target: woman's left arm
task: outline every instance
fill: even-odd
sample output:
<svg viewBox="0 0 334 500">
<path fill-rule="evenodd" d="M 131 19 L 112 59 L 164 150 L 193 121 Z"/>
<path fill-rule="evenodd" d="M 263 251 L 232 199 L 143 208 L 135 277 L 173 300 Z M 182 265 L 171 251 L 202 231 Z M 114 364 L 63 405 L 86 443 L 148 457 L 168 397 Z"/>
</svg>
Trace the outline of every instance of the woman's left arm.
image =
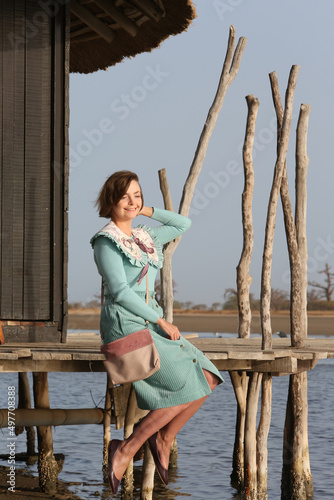
<svg viewBox="0 0 334 500">
<path fill-rule="evenodd" d="M 155 234 L 159 240 L 162 245 L 176 238 L 182 234 L 191 227 L 191 220 L 187 217 L 181 215 L 177 213 L 167 210 L 160 209 L 155 207 L 143 207 L 140 213 L 141 215 L 145 215 L 149 217 L 162 223 L 162 225 L 160 226 L 150 228 Z"/>
</svg>

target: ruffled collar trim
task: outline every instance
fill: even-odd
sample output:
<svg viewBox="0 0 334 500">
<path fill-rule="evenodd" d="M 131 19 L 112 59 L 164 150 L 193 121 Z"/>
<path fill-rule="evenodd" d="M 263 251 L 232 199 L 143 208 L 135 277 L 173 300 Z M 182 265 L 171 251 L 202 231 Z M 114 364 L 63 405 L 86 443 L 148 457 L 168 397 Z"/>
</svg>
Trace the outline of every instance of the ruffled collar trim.
<svg viewBox="0 0 334 500">
<path fill-rule="evenodd" d="M 161 245 L 151 228 L 144 225 L 140 225 L 132 229 L 132 235 L 131 237 L 124 233 L 112 220 L 99 231 L 99 232 L 95 234 L 91 240 L 91 246 L 98 236 L 105 236 L 113 240 L 117 246 L 130 260 L 134 264 L 141 267 L 145 265 L 148 260 L 157 267 L 162 267 L 162 250 Z"/>
</svg>

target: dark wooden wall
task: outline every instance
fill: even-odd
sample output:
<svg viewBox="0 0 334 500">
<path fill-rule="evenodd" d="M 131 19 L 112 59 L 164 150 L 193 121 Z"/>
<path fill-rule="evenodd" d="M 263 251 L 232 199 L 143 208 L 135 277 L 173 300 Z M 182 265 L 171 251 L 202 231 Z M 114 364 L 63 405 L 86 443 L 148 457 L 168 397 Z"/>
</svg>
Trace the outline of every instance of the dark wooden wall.
<svg viewBox="0 0 334 500">
<path fill-rule="evenodd" d="M 0 316 L 3 326 L 5 341 L 56 341 L 65 340 L 66 335 L 67 299 L 66 292 L 67 270 L 67 247 L 68 107 L 68 6 L 61 6 L 56 2 L 57 9 L 46 11 L 40 6 L 45 3 L 32 0 L 0 0 L 0 117 L 0 207 L 1 211 L 0 254 Z"/>
</svg>

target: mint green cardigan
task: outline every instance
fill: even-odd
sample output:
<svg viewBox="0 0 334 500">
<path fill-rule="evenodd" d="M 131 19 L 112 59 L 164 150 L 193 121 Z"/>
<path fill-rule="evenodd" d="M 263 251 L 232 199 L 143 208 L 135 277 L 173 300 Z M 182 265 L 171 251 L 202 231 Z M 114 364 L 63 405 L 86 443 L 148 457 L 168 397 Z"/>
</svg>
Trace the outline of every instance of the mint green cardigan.
<svg viewBox="0 0 334 500">
<path fill-rule="evenodd" d="M 163 311 L 155 299 L 154 285 L 157 272 L 163 263 L 162 246 L 179 236 L 191 226 L 190 219 L 170 211 L 154 208 L 152 219 L 159 221 L 162 225 L 151 228 L 143 224 L 133 229 L 132 239 L 111 222 L 92 237 L 91 244 L 94 249 L 94 259 L 99 273 L 103 280 L 105 299 L 100 318 L 100 330 L 103 343 L 105 344 L 146 327 L 146 320 L 159 353 L 161 366 L 160 370 L 148 378 L 134 383 L 139 408 L 149 410 L 173 406 L 192 401 L 209 394 L 211 390 L 203 372 L 203 368 L 216 374 L 220 382 L 224 381 L 217 369 L 202 352 L 197 349 L 181 335 L 180 339 L 172 341 L 155 322 L 163 315 Z M 146 287 L 146 279 L 140 280 L 141 274 L 148 263 L 149 297 L 149 305 L 145 303 Z M 136 237 L 148 252 L 143 251 L 134 241 Z"/>
</svg>

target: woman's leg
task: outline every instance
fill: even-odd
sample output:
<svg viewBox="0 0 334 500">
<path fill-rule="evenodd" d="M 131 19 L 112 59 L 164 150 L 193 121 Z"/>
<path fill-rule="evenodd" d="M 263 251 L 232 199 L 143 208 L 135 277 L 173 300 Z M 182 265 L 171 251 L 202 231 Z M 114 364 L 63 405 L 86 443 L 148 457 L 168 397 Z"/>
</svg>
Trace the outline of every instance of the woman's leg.
<svg viewBox="0 0 334 500">
<path fill-rule="evenodd" d="M 168 469 L 170 446 L 172 441 L 177 433 L 182 427 L 199 408 L 205 402 L 206 396 L 195 401 L 168 408 L 153 410 L 138 424 L 133 433 L 123 444 L 119 449 L 117 453 L 117 464 L 114 459 L 114 472 L 117 478 L 121 478 L 127 466 L 131 459 L 148 438 L 158 431 L 164 429 L 164 432 L 158 434 L 158 446 L 163 466 Z M 210 386 L 211 390 L 218 384 L 218 378 L 210 372 L 203 370 Z M 161 438 L 161 434 L 167 438 L 163 440 Z"/>
<path fill-rule="evenodd" d="M 124 440 L 117 453 L 113 462 L 113 469 L 116 477 L 120 479 L 124 473 L 130 461 L 135 454 L 150 436 L 161 429 L 169 422 L 175 418 L 177 414 L 185 410 L 189 406 L 194 402 L 190 402 L 176 406 L 162 409 L 152 410 L 138 425 L 131 436 L 126 440 Z"/>
<path fill-rule="evenodd" d="M 158 446 L 162 464 L 166 468 L 168 469 L 170 450 L 171 445 L 178 432 L 186 423 L 199 409 L 207 398 L 207 396 L 203 397 L 203 398 L 193 401 L 188 407 L 184 409 L 162 428 L 160 430 L 158 437 Z M 217 376 L 207 370 L 203 370 L 209 385 L 212 391 L 219 383 Z"/>
</svg>

